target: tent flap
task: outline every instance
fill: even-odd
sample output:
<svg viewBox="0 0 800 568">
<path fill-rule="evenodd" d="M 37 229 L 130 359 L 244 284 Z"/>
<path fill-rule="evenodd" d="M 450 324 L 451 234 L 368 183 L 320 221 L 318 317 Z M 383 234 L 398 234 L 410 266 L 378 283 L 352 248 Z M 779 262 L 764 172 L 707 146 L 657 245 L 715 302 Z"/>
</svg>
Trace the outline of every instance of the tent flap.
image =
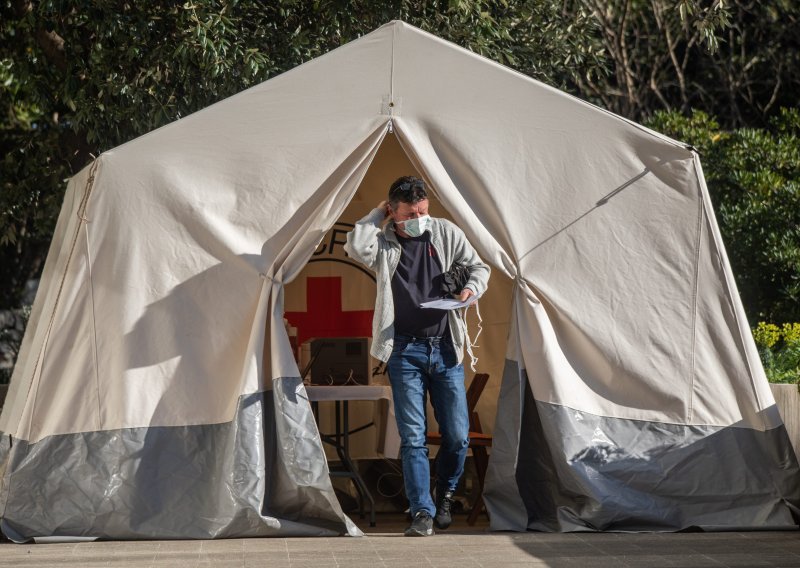
<svg viewBox="0 0 800 568">
<path fill-rule="evenodd" d="M 739 427 L 691 426 L 605 417 L 534 400 L 525 370 L 524 404 L 520 418 L 515 480 L 524 505 L 526 524 L 508 528 L 556 531 L 616 530 L 622 531 L 679 530 L 695 527 L 718 530 L 736 530 L 749 527 L 778 529 L 795 528 L 800 518 L 797 481 L 800 471 L 784 425 L 765 431 Z M 510 510 L 490 494 L 486 498 L 503 518 L 520 517 L 522 510 Z M 504 442 L 505 438 L 496 434 L 495 439 Z M 508 452 L 505 447 L 495 451 Z"/>
<path fill-rule="evenodd" d="M 135 428 L 51 436 L 34 443 L 15 439 L 11 448 L 5 435 L 2 451 L 7 454 L 3 488 L 8 490 L 2 524 L 3 533 L 17 543 L 41 536 L 90 537 L 125 539 L 215 538 L 254 536 L 297 536 L 361 534 L 342 513 L 330 488 L 288 476 L 279 458 L 284 448 L 276 433 L 274 390 L 245 396 L 239 400 L 235 421 L 221 424 L 174 427 Z M 299 379 L 287 379 L 292 390 Z M 289 412 L 289 401 L 280 405 Z"/>
</svg>

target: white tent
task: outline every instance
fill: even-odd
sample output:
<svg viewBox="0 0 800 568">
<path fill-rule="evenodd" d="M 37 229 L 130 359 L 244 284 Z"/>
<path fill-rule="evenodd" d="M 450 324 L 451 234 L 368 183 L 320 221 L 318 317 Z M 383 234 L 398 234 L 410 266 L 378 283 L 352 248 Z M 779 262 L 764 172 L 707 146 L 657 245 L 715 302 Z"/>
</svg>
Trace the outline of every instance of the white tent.
<svg viewBox="0 0 800 568">
<path fill-rule="evenodd" d="M 502 376 L 486 496 L 493 529 L 592 530 L 670 530 L 688 527 L 785 527 L 797 524 L 798 467 L 756 353 L 715 221 L 697 154 L 687 147 L 401 22 L 396 22 L 242 93 L 102 154 L 95 162 L 71 179 L 2 416 L 2 532 L 15 539 L 56 535 L 126 538 L 194 538 L 358 532 L 333 497 L 323 450 L 282 321 L 285 287 L 301 273 L 318 244 L 356 196 L 364 214 L 386 190 L 361 184 L 383 143 L 394 136 L 415 169 L 427 179 L 444 211 L 461 226 L 496 276 L 482 310 L 497 320 L 486 329 L 493 375 Z"/>
</svg>

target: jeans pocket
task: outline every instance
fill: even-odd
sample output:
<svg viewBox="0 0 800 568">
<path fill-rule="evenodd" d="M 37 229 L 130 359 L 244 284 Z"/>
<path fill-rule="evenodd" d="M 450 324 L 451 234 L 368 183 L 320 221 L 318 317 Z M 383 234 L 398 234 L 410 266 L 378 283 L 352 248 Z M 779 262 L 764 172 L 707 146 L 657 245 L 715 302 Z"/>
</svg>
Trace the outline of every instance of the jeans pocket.
<svg viewBox="0 0 800 568">
<path fill-rule="evenodd" d="M 442 361 L 447 368 L 454 367 L 458 365 L 458 358 L 454 347 L 451 341 L 445 341 L 440 346 L 440 350 Z"/>
</svg>

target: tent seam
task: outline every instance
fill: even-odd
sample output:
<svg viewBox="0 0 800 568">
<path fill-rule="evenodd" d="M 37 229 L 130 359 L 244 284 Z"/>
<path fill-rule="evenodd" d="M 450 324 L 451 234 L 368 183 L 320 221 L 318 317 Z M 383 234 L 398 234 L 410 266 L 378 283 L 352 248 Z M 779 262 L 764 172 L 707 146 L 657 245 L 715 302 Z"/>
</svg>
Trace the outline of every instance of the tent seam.
<svg viewBox="0 0 800 568">
<path fill-rule="evenodd" d="M 735 283 L 732 288 L 730 280 L 732 276 L 731 270 L 726 270 L 726 256 L 721 236 L 713 232 L 713 226 L 708 215 L 708 205 L 710 205 L 710 198 L 704 181 L 699 174 L 702 170 L 699 160 L 699 155 L 694 152 L 695 171 L 700 187 L 706 189 L 702 196 L 702 210 L 712 229 L 712 235 L 717 246 L 717 256 L 722 267 L 723 282 L 727 296 L 728 303 L 736 323 L 736 328 L 749 376 L 749 381 L 754 398 L 760 410 L 764 406 L 754 381 L 755 375 L 746 346 L 746 338 L 742 333 L 740 317 L 734 304 L 734 295 Z M 764 431 L 769 429 L 764 413 L 760 413 Z"/>
<path fill-rule="evenodd" d="M 394 103 L 394 76 L 395 54 L 395 45 L 397 29 L 396 25 L 392 27 L 391 55 L 390 72 L 390 98 L 390 103 Z M 390 120 L 393 116 L 393 104 L 390 104 L 389 110 Z"/>
<path fill-rule="evenodd" d="M 700 190 L 700 198 L 698 202 L 696 233 L 694 264 L 694 284 L 692 298 L 691 350 L 690 361 L 690 397 L 687 415 L 687 422 L 691 423 L 693 419 L 695 388 L 696 362 L 696 347 L 697 313 L 699 289 L 699 262 L 701 249 L 702 235 L 703 204 L 702 193 L 702 188 L 698 187 Z"/>
<path fill-rule="evenodd" d="M 92 340 L 96 387 L 97 411 L 97 426 L 98 430 L 102 430 L 102 410 L 100 400 L 99 360 L 98 355 L 95 307 L 95 303 L 93 287 L 92 262 L 91 258 L 88 231 L 88 221 L 84 232 L 85 238 L 88 273 L 88 280 L 90 299 L 91 310 Z"/>
<path fill-rule="evenodd" d="M 79 220 L 66 261 L 60 284 L 53 305 L 52 311 L 43 342 L 33 368 L 33 374 L 26 398 L 29 401 L 35 382 L 36 386 L 34 393 L 27 433 L 30 437 L 35 411 L 36 397 L 38 393 L 38 383 L 36 379 L 37 369 L 44 364 L 44 359 L 57 312 L 57 310 L 73 255 L 80 235 L 82 225 L 87 222 L 85 212 L 94 183 L 99 161 L 95 159 L 90 168 L 83 196 L 79 204 L 77 214 Z"/>
</svg>

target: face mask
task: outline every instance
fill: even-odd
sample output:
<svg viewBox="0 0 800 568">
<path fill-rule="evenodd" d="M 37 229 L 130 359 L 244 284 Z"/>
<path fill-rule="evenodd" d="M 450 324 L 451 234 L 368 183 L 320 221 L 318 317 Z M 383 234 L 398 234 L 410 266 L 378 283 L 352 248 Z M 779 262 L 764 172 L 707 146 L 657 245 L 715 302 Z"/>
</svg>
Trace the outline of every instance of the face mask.
<svg viewBox="0 0 800 568">
<path fill-rule="evenodd" d="M 424 233 L 430 223 L 430 215 L 424 215 L 417 218 L 408 220 L 403 223 L 403 231 L 411 237 L 419 237 Z"/>
</svg>

